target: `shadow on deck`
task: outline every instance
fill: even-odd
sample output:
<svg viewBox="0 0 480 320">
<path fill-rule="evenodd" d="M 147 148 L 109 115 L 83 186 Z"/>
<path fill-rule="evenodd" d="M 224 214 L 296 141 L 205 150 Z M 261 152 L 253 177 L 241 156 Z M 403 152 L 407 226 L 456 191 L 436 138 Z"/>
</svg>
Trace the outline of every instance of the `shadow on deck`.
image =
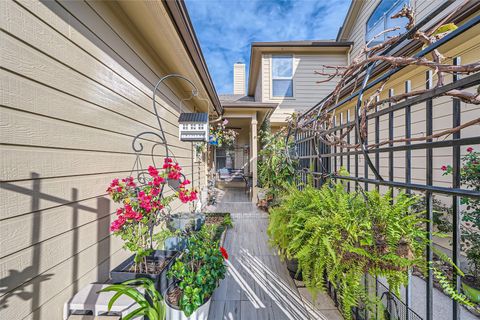
<svg viewBox="0 0 480 320">
<path fill-rule="evenodd" d="M 342 318 L 329 297 L 325 295 L 318 298 L 314 307 L 308 294 L 304 288 L 298 288 L 290 277 L 285 265 L 274 250 L 269 246 L 266 231 L 268 224 L 268 214 L 259 210 L 251 203 L 249 194 L 242 188 L 225 188 L 218 197 L 218 203 L 215 211 L 231 213 L 234 227 L 228 231 L 224 245 L 229 253 L 227 277 L 221 281 L 220 286 L 215 292 L 210 311 L 209 319 L 235 320 L 276 319 L 311 319 L 320 320 L 325 319 L 334 320 Z"/>
</svg>

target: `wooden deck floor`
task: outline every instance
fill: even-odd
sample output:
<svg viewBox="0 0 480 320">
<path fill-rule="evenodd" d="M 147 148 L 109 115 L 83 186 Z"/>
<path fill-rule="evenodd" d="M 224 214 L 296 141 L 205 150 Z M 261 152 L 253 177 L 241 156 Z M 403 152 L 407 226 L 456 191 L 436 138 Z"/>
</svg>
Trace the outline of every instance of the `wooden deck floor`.
<svg viewBox="0 0 480 320">
<path fill-rule="evenodd" d="M 214 211 L 221 212 L 231 212 L 233 220 L 234 227 L 228 231 L 224 245 L 229 254 L 227 275 L 215 292 L 211 305 L 209 319 L 234 320 L 254 320 L 311 319 L 319 320 L 326 319 L 333 320 L 342 319 L 329 297 L 320 297 L 315 306 L 308 300 L 306 292 L 299 293 L 305 288 L 298 289 L 289 275 L 285 265 L 279 258 L 275 251 L 268 244 L 268 237 L 266 233 L 268 222 L 268 215 L 255 207 L 241 188 L 226 189 L 224 194 L 219 197 L 219 203 Z"/>
</svg>

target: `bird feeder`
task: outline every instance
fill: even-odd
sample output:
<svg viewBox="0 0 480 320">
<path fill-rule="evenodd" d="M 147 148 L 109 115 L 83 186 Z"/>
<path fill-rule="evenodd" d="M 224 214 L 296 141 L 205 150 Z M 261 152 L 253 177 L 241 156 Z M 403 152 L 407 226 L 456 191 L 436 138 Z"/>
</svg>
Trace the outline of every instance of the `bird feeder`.
<svg viewBox="0 0 480 320">
<path fill-rule="evenodd" d="M 208 113 L 181 113 L 179 119 L 179 137 L 181 141 L 188 141 L 195 142 L 208 141 L 209 128 L 208 123 Z"/>
</svg>

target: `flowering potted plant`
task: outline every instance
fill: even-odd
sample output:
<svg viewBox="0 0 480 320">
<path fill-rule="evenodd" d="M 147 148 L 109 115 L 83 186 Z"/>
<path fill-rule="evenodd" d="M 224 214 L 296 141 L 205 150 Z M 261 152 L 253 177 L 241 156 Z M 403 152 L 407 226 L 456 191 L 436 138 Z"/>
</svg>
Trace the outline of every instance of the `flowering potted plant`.
<svg viewBox="0 0 480 320">
<path fill-rule="evenodd" d="M 480 304 L 480 199 L 474 198 L 462 197 L 460 203 L 466 207 L 462 212 L 462 219 L 463 223 L 461 232 L 462 248 L 466 255 L 469 267 L 468 272 L 462 279 L 462 287 L 465 294 L 472 302 Z M 480 192 L 480 152 L 476 151 L 471 147 L 468 147 L 466 155 L 462 157 L 462 166 L 460 170 L 461 182 L 465 187 Z M 453 171 L 453 167 L 449 165 L 445 165 L 440 168 L 444 171 L 443 175 L 450 175 Z"/>
<path fill-rule="evenodd" d="M 154 167 L 150 166 L 147 173 L 141 178 L 141 182 L 135 182 L 133 177 L 128 177 L 121 180 L 117 179 L 113 180 L 107 190 L 114 202 L 121 204 L 116 213 L 117 217 L 111 224 L 110 230 L 124 241 L 124 247 L 135 254 L 111 271 L 112 282 L 118 283 L 137 278 L 150 278 L 154 279 L 159 290 L 166 289 L 168 284 L 166 280 L 166 272 L 173 263 L 177 252 L 171 251 L 154 250 L 157 246 L 156 240 L 158 234 L 154 232 L 155 227 L 164 225 L 169 215 L 168 205 L 177 198 L 184 203 L 193 201 L 197 198 L 195 190 L 187 190 L 186 186 L 191 182 L 187 180 L 181 181 L 181 167 L 170 158 L 166 158 L 161 171 Z M 169 196 L 164 196 L 164 189 L 168 180 L 175 180 L 179 182 L 179 191 Z"/>
<path fill-rule="evenodd" d="M 215 289 L 218 287 L 219 280 L 224 278 L 226 271 L 226 266 L 224 260 L 228 259 L 228 254 L 224 248 L 219 246 L 218 241 L 214 241 L 214 229 L 203 227 L 201 230 L 188 239 L 186 250 L 182 253 L 168 273 L 168 276 L 176 281 L 166 290 L 165 298 L 167 309 L 166 313 L 168 319 L 187 320 L 206 320 L 208 316 L 211 298 Z"/>
<path fill-rule="evenodd" d="M 217 124 L 216 126 L 212 125 L 210 126 L 209 141 L 210 144 L 220 147 L 224 146 L 229 147 L 233 145 L 238 134 L 235 130 L 231 129 L 227 129 L 226 126 L 228 124 L 228 120 L 226 118 L 224 121 Z"/>
</svg>

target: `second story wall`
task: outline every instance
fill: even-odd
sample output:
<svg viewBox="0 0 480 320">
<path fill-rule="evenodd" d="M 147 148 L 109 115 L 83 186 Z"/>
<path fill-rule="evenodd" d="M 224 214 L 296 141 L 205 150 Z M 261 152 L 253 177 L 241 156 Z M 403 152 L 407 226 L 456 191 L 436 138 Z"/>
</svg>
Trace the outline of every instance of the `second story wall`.
<svg viewBox="0 0 480 320">
<path fill-rule="evenodd" d="M 279 107 L 275 111 L 271 117 L 271 122 L 282 122 L 295 111 L 303 111 L 311 107 L 322 99 L 332 91 L 336 83 L 332 81 L 321 83 L 316 82 L 326 78 L 315 74 L 316 70 L 321 71 L 323 65 L 347 65 L 347 54 L 343 53 L 317 53 L 313 54 L 309 53 L 288 53 L 282 52 L 282 56 L 292 56 L 292 97 L 287 97 L 275 96 L 273 92 L 272 58 L 276 55 L 275 53 L 263 54 L 262 57 L 261 71 L 258 77 L 255 93 L 255 100 L 265 102 L 278 103 Z"/>
<path fill-rule="evenodd" d="M 351 57 L 352 59 L 358 56 L 366 44 L 367 22 L 375 11 L 381 4 L 384 0 L 369 0 L 365 1 L 358 1 L 359 8 L 357 12 L 350 17 L 351 21 L 345 25 L 347 29 L 339 40 L 353 42 L 353 47 L 351 53 Z M 430 14 L 446 2 L 446 0 L 404 0 L 399 0 L 399 7 L 401 7 L 405 2 L 414 8 L 416 22 L 420 22 Z M 443 15 L 462 4 L 464 1 L 455 1 L 445 10 Z M 398 19 L 394 19 L 391 23 L 396 23 Z M 430 26 L 428 22 L 426 26 Z M 388 26 L 393 28 L 393 25 Z"/>
</svg>

